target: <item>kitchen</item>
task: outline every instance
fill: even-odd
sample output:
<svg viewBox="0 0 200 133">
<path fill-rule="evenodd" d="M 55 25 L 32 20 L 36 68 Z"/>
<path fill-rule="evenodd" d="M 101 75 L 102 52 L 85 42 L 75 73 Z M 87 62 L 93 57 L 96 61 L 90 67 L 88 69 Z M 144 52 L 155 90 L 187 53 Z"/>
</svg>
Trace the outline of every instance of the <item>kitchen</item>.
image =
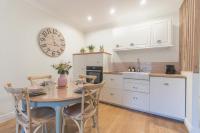
<svg viewBox="0 0 200 133">
<path fill-rule="evenodd" d="M 2 21 L 1 27 L 5 33 L 1 41 L 10 44 L 17 42 L 19 45 L 13 45 L 2 46 L 5 50 L 0 51 L 1 55 L 2 64 L 7 64 L 2 68 L 1 84 L 4 84 L 9 79 L 19 85 L 27 86 L 29 84 L 23 80 L 31 73 L 45 73 L 52 74 L 55 81 L 59 78 L 50 66 L 57 62 L 69 60 L 73 68 L 67 73 L 69 82 L 73 82 L 78 80 L 81 75 L 88 75 L 97 77 L 93 83 L 98 84 L 105 81 L 105 85 L 101 91 L 99 112 L 100 114 L 100 131 L 104 133 L 118 132 L 133 133 L 131 132 L 174 133 L 200 133 L 199 70 L 199 29 L 200 27 L 198 18 L 200 3 L 198 0 L 132 0 L 118 1 L 114 0 L 108 1 L 88 0 L 84 2 L 80 0 L 76 2 L 60 0 L 61 1 L 34 1 L 26 0 L 14 2 L 11 0 L 2 2 L 2 16 L 7 18 Z M 0 91 L 2 96 L 0 104 L 2 108 L 0 111 L 0 132 L 15 132 L 6 129 L 14 126 L 16 122 L 12 121 L 4 124 L 4 122 L 14 119 L 13 106 L 11 99 L 5 91 Z M 64 36 L 60 40 L 65 41 L 65 47 L 63 46 L 59 52 L 53 51 L 51 54 L 46 51 L 43 41 L 47 35 L 43 35 L 38 37 L 40 41 L 39 48 L 37 37 L 39 30 L 43 28 L 48 33 L 50 31 L 48 27 L 53 27 L 59 30 L 52 30 L 59 33 L 59 37 Z M 68 124 L 65 132 L 74 132 L 78 129 L 69 122 L 65 122 Z M 7 36 L 9 32 L 14 34 L 10 40 Z M 50 51 L 57 47 L 54 41 L 54 46 L 50 47 Z M 61 132 L 57 125 L 56 126 L 55 132 Z M 88 132 L 93 130 L 87 125 Z M 4 73 L 9 68 L 10 72 Z M 11 60 L 14 62 L 7 62 Z"/>
</svg>

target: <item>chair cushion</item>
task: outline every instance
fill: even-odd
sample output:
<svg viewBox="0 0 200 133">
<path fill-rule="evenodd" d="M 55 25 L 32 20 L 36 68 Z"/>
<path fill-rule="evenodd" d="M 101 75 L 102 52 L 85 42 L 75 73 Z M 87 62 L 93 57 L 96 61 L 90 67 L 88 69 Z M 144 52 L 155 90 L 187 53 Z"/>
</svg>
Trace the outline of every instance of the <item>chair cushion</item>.
<svg viewBox="0 0 200 133">
<path fill-rule="evenodd" d="M 31 112 L 32 120 L 39 122 L 43 122 L 47 121 L 55 116 L 55 113 L 54 109 L 53 109 L 49 107 L 37 107 L 39 108 L 35 108 L 31 109 Z"/>
<path fill-rule="evenodd" d="M 76 117 L 81 114 L 81 103 L 77 103 L 77 104 L 72 105 L 64 108 L 64 112 L 63 110 L 64 115 L 74 117 Z M 88 103 L 85 103 L 84 107 L 86 110 L 86 108 L 88 109 L 84 112 L 86 113 L 90 113 L 93 109 Z"/>
</svg>

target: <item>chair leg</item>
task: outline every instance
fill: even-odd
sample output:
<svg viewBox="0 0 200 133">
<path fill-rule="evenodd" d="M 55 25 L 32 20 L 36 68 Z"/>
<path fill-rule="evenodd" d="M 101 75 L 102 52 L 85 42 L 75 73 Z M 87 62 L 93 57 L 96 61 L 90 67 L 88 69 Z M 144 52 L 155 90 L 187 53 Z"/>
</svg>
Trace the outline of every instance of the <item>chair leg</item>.
<svg viewBox="0 0 200 133">
<path fill-rule="evenodd" d="M 37 132 L 41 127 L 42 129 L 42 133 L 43 131 L 43 125 L 39 125 L 41 126 L 36 127 L 33 132 L 33 133 L 37 133 Z"/>
<path fill-rule="evenodd" d="M 16 123 L 16 133 L 20 133 L 21 129 L 21 125 L 17 122 Z"/>
<path fill-rule="evenodd" d="M 73 120 L 77 126 L 79 131 L 79 133 L 84 133 L 84 122 L 83 121 L 79 121 Z"/>
<path fill-rule="evenodd" d="M 63 118 L 62 123 L 62 133 L 64 133 L 65 129 L 65 118 Z"/>
<path fill-rule="evenodd" d="M 100 133 L 99 128 L 99 118 L 98 111 L 95 118 L 96 118 L 96 125 L 97 133 Z"/>
<path fill-rule="evenodd" d="M 82 119 L 80 122 L 80 126 L 81 128 L 80 133 L 84 133 L 84 121 Z"/>
<path fill-rule="evenodd" d="M 44 125 L 44 127 L 45 133 L 48 133 L 47 124 L 46 122 Z"/>
<path fill-rule="evenodd" d="M 95 116 L 92 116 L 93 126 L 94 129 L 96 126 L 96 120 Z"/>
</svg>

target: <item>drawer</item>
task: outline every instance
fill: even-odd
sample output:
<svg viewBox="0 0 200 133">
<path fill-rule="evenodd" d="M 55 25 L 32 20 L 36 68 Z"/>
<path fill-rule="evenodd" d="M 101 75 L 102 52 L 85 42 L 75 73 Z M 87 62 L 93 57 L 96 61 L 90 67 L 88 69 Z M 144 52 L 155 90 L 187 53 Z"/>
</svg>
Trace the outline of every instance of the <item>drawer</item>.
<svg viewBox="0 0 200 133">
<path fill-rule="evenodd" d="M 121 89 L 123 87 L 123 83 L 122 76 L 120 75 L 104 74 L 104 77 L 103 77 L 106 83 L 105 86 L 108 88 L 117 88 Z"/>
<path fill-rule="evenodd" d="M 149 86 L 149 81 L 143 80 L 138 80 L 128 79 L 124 79 L 124 89 L 130 91 L 134 91 L 138 92 L 149 93 L 149 89 L 150 91 Z"/>
<path fill-rule="evenodd" d="M 123 93 L 123 97 L 122 102 L 123 106 L 127 106 L 126 107 L 138 110 L 145 111 L 149 111 L 149 94 L 144 93 L 134 92 L 124 91 Z"/>
<path fill-rule="evenodd" d="M 112 89 L 110 88 L 106 88 L 102 91 L 101 95 L 103 100 L 102 101 L 115 104 L 120 105 L 121 105 L 122 101 L 121 91 L 117 89 L 113 88 Z"/>
</svg>

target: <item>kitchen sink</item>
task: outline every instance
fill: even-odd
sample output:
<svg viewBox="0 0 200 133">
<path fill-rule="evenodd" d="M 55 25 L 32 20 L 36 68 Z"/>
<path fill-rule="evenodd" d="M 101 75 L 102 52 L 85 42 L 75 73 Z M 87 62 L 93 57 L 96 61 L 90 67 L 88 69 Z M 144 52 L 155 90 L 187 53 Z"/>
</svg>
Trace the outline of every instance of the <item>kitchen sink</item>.
<svg viewBox="0 0 200 133">
<path fill-rule="evenodd" d="M 149 73 L 147 72 L 122 72 L 123 76 L 123 78 L 133 79 L 144 80 L 149 80 Z"/>
</svg>

